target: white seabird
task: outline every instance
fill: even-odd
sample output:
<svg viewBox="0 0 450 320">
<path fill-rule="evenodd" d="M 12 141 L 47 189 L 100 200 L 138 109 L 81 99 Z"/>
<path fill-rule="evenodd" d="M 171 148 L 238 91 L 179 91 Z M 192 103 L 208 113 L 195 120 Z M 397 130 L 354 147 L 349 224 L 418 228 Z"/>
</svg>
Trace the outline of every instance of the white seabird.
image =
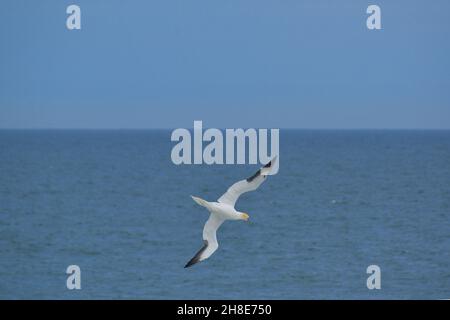
<svg viewBox="0 0 450 320">
<path fill-rule="evenodd" d="M 248 221 L 249 215 L 246 213 L 235 210 L 234 206 L 240 195 L 247 192 L 255 190 L 258 188 L 271 172 L 278 157 L 274 157 L 271 161 L 257 171 L 255 174 L 248 178 L 237 182 L 230 187 L 225 194 L 220 197 L 217 202 L 209 202 L 203 199 L 193 196 L 191 196 L 196 203 L 208 209 L 210 216 L 204 226 L 203 235 L 204 245 L 190 261 L 185 266 L 185 268 L 189 267 L 210 257 L 218 248 L 218 244 L 216 234 L 217 230 L 225 220 L 241 220 Z"/>
</svg>

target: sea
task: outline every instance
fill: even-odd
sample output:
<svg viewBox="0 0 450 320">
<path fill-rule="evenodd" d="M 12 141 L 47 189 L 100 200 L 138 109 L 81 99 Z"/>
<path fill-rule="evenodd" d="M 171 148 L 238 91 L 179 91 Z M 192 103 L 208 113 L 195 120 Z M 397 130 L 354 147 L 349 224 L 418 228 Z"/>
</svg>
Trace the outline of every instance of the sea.
<svg viewBox="0 0 450 320">
<path fill-rule="evenodd" d="M 269 177 L 257 191 L 244 194 L 237 203 L 236 208 L 251 215 L 249 221 L 226 221 L 218 231 L 219 250 L 207 260 L 188 268 L 183 266 L 202 246 L 202 229 L 209 213 L 191 200 L 191 194 L 214 202 L 233 183 L 254 173 L 260 165 L 175 165 L 171 160 L 171 130 L 0 130 L 0 299 L 450 299 L 450 131 L 428 130 L 280 130 L 280 168 L 278 174 Z M 79 267 L 81 289 L 68 290 L 66 269 L 73 264 Z M 373 265 L 378 266 L 380 289 L 369 289 L 366 282 L 372 274 L 366 270 Z"/>
</svg>

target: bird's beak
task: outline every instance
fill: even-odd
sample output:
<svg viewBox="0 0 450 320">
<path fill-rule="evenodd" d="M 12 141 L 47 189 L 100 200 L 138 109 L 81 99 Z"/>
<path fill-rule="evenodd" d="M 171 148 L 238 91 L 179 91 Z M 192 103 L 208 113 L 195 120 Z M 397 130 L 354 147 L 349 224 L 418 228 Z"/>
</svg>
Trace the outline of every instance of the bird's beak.
<svg viewBox="0 0 450 320">
<path fill-rule="evenodd" d="M 244 213 L 242 214 L 243 218 L 244 221 L 248 221 L 249 219 L 249 215 L 246 213 Z"/>
</svg>

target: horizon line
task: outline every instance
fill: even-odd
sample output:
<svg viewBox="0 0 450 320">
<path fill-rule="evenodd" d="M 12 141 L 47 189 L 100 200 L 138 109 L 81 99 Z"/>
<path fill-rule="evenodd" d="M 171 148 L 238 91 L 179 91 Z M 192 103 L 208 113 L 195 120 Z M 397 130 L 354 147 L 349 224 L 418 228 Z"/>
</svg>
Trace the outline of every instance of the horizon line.
<svg viewBox="0 0 450 320">
<path fill-rule="evenodd" d="M 238 127 L 234 128 L 216 128 L 221 130 L 232 129 L 232 130 L 239 129 L 262 129 L 297 130 L 308 130 L 315 131 L 313 130 L 322 131 L 328 130 L 333 131 L 348 131 L 352 130 L 357 131 L 369 130 L 376 131 L 385 131 L 389 130 L 396 131 L 404 130 L 417 131 L 446 131 L 450 130 L 450 128 L 319 128 L 293 128 L 289 127 L 283 128 L 284 127 L 277 128 L 255 127 Z M 175 128 L 177 127 L 145 128 L 80 128 L 73 128 L 0 128 L 0 131 L 13 130 L 17 131 L 21 130 L 26 131 L 24 130 L 36 131 L 43 130 L 51 131 L 49 130 L 60 131 L 68 130 L 81 131 L 133 131 L 156 130 L 174 130 L 182 127 Z M 206 131 L 210 127 L 206 127 L 201 129 Z M 193 129 L 193 127 L 188 127 L 187 129 Z"/>
</svg>

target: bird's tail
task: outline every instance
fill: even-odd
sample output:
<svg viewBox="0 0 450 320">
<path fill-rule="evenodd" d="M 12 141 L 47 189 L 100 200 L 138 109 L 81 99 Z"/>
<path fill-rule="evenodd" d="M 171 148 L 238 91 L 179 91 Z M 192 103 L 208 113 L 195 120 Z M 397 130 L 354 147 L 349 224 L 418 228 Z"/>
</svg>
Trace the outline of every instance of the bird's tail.
<svg viewBox="0 0 450 320">
<path fill-rule="evenodd" d="M 191 194 L 192 199 L 198 204 L 201 206 L 208 208 L 208 201 L 205 200 L 198 197 L 192 196 Z"/>
</svg>

